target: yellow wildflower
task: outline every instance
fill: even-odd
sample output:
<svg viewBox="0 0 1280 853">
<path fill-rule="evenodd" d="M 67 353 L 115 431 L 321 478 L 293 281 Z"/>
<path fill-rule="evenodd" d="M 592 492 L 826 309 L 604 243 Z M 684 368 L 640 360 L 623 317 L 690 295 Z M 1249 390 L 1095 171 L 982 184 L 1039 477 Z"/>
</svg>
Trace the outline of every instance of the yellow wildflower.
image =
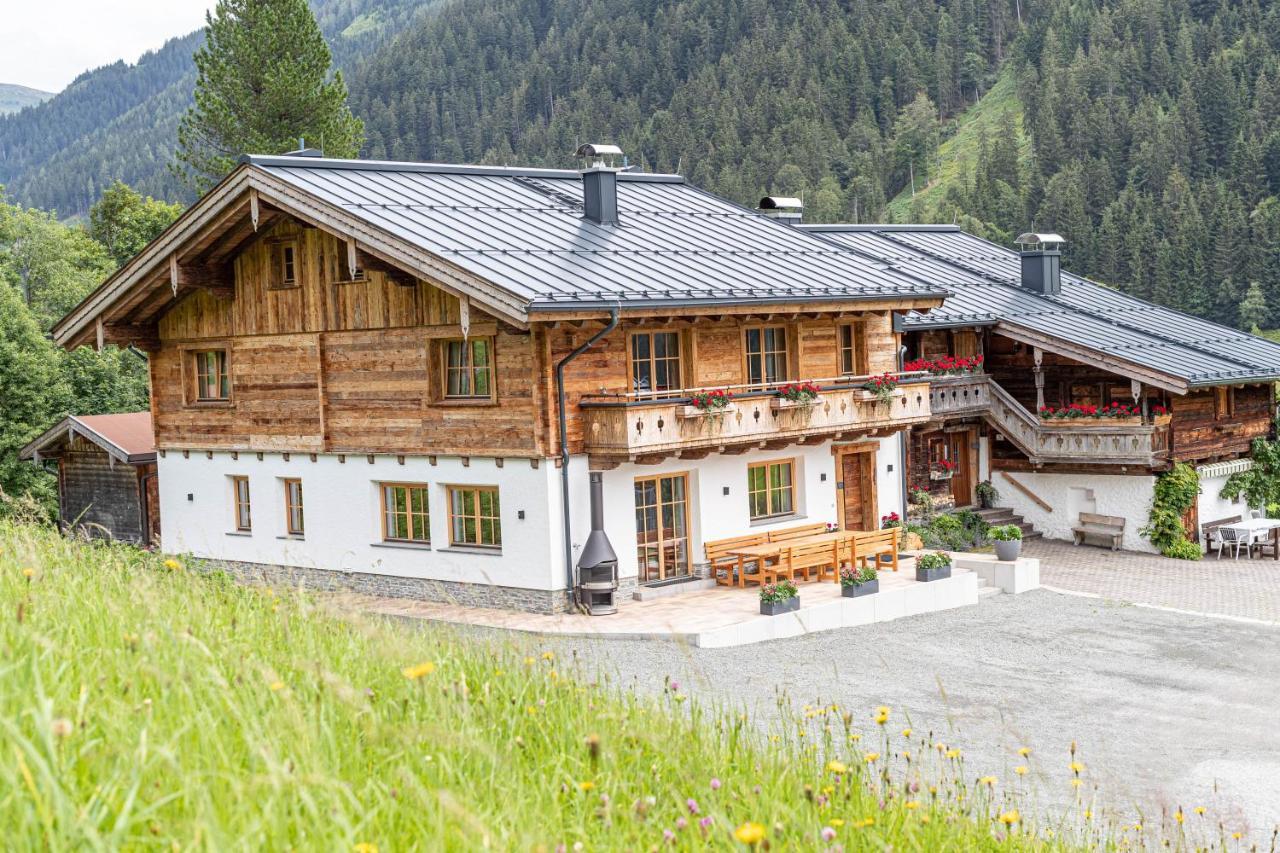
<svg viewBox="0 0 1280 853">
<path fill-rule="evenodd" d="M 845 822 L 843 819 L 837 818 L 833 818 L 829 820 L 831 826 L 838 828 L 843 826 Z"/>
<path fill-rule="evenodd" d="M 864 757 L 866 762 L 873 763 L 877 761 L 880 757 L 879 753 L 873 752 L 867 752 Z"/>
<path fill-rule="evenodd" d="M 526 711 L 529 716 L 533 716 L 537 714 L 537 706 L 530 705 L 526 707 Z"/>
<path fill-rule="evenodd" d="M 904 728 L 901 733 L 904 738 L 909 738 L 913 731 L 909 728 Z"/>
<path fill-rule="evenodd" d="M 985 785 L 991 787 L 995 785 L 997 781 L 997 777 L 989 775 L 982 777 L 978 780 L 979 784 Z"/>
<path fill-rule="evenodd" d="M 34 569 L 27 567 L 22 570 L 23 575 L 27 578 L 31 578 L 34 574 Z"/>
<path fill-rule="evenodd" d="M 948 749 L 945 753 L 945 757 L 949 759 L 954 759 L 959 758 L 960 754 L 960 750 L 954 748 Z"/>
<path fill-rule="evenodd" d="M 1083 764 L 1077 761 L 1072 761 L 1069 765 L 1069 769 L 1078 774 L 1084 770 L 1085 768 Z"/>
<path fill-rule="evenodd" d="M 1023 757 L 1026 757 L 1030 755 L 1032 751 L 1030 747 L 1024 746 L 1018 749 L 1018 754 Z"/>
<path fill-rule="evenodd" d="M 913 810 L 918 808 L 920 804 L 919 801 L 911 800 L 907 801 L 903 804 L 905 808 L 909 810 Z"/>
<path fill-rule="evenodd" d="M 1070 780 L 1072 786 L 1079 788 L 1083 783 L 1079 778 L 1074 778 Z"/>
<path fill-rule="evenodd" d="M 1020 814 L 1018 810 L 1014 809 L 1001 814 L 999 818 L 1000 822 L 1008 826 L 1010 826 L 1020 821 Z"/>
<path fill-rule="evenodd" d="M 922 813 L 919 818 L 921 822 L 926 824 L 931 821 L 930 815 Z"/>
<path fill-rule="evenodd" d="M 583 792 L 592 790 L 595 786 L 594 781 L 587 780 L 579 783 L 579 787 Z"/>
<path fill-rule="evenodd" d="M 1175 812 L 1173 816 L 1175 820 L 1178 824 L 1182 824 L 1184 820 L 1184 815 L 1180 808 L 1179 810 Z"/>
<path fill-rule="evenodd" d="M 1092 816 L 1092 811 L 1087 809 L 1083 812 L 1083 816 L 1085 820 L 1091 820 Z"/>
<path fill-rule="evenodd" d="M 878 707 L 876 711 L 877 715 L 888 716 L 891 709 L 887 706 L 881 706 Z"/>
<path fill-rule="evenodd" d="M 755 845 L 764 839 L 765 833 L 765 829 L 761 824 L 753 822 L 746 822 L 735 829 L 734 834 L 735 839 L 741 843 L 749 845 Z"/>
<path fill-rule="evenodd" d="M 279 681 L 273 681 L 269 686 L 269 688 L 272 692 L 281 690 L 285 687 L 284 683 Z"/>
<path fill-rule="evenodd" d="M 1231 837 L 1235 840 L 1240 840 L 1242 837 L 1242 833 L 1238 831 L 1232 833 Z"/>
<path fill-rule="evenodd" d="M 861 739 L 861 735 L 857 733 L 852 733 L 854 734 L 850 734 L 849 738 L 851 742 L 856 742 Z"/>
<path fill-rule="evenodd" d="M 888 719 L 888 715 L 884 713 L 879 713 L 875 718 L 876 723 L 883 726 L 887 723 Z"/>
<path fill-rule="evenodd" d="M 1024 775 L 1028 772 L 1029 768 L 1024 765 L 1020 765 L 1014 768 L 1014 772 L 1019 775 Z"/>
<path fill-rule="evenodd" d="M 414 680 L 433 673 L 436 667 L 433 662 L 423 662 L 416 665 L 402 669 L 402 673 L 407 679 Z"/>
<path fill-rule="evenodd" d="M 170 558 L 165 560 L 163 564 L 165 568 L 174 571 L 178 570 L 182 568 L 181 563 L 174 559 Z"/>
<path fill-rule="evenodd" d="M 531 666 L 535 664 L 535 659 L 531 656 L 529 656 L 524 659 L 525 666 Z"/>
<path fill-rule="evenodd" d="M 378 848 L 376 844 L 365 842 L 359 842 L 354 845 L 353 853 L 378 853 Z"/>
<path fill-rule="evenodd" d="M 555 656 L 553 652 L 548 650 L 542 653 L 542 659 L 548 661 L 553 660 Z"/>
<path fill-rule="evenodd" d="M 1206 807 L 1202 806 L 1197 806 L 1192 810 L 1198 815 L 1202 815 L 1206 813 Z"/>
<path fill-rule="evenodd" d="M 827 770 L 832 773 L 843 775 L 847 773 L 848 769 L 846 764 L 837 760 L 831 760 L 827 766 Z"/>
</svg>

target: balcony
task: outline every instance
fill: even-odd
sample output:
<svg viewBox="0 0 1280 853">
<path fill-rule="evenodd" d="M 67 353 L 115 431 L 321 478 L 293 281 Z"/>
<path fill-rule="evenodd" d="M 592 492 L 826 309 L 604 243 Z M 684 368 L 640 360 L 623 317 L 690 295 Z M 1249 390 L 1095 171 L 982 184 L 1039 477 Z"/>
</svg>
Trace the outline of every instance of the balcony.
<svg viewBox="0 0 1280 853">
<path fill-rule="evenodd" d="M 931 377 L 929 387 L 931 413 L 935 416 L 954 417 L 969 415 L 982 415 L 990 409 L 989 377 L 982 373 L 965 374 Z"/>
<path fill-rule="evenodd" d="M 930 405 L 927 377 L 912 374 L 901 377 L 890 401 L 882 401 L 861 386 L 870 377 L 848 377 L 811 381 L 822 389 L 810 404 L 793 404 L 777 395 L 780 384 L 763 388 L 730 387 L 734 397 L 728 408 L 719 413 L 701 412 L 691 405 L 690 394 L 711 389 L 682 389 L 677 396 L 653 399 L 652 395 L 630 394 L 585 396 L 581 401 L 584 449 L 590 454 L 617 457 L 662 456 L 691 451 L 714 451 L 732 447 L 744 449 L 757 445 L 778 445 L 880 432 L 887 434 L 930 419 Z"/>
</svg>

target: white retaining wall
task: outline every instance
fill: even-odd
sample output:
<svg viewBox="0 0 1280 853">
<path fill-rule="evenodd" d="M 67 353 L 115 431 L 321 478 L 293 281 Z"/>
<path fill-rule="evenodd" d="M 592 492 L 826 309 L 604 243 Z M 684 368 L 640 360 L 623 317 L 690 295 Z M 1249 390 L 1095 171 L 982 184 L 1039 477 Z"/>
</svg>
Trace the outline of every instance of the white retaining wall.
<svg viewBox="0 0 1280 853">
<path fill-rule="evenodd" d="M 1147 524 L 1151 506 L 1155 477 L 1148 475 L 1107 475 L 1076 473 L 1011 472 L 1012 476 L 1035 493 L 1054 509 L 1048 513 L 1000 475 L 992 479 L 1001 496 L 1000 504 L 1010 507 L 1049 539 L 1072 540 L 1071 528 L 1077 525 L 1080 512 L 1085 512 L 1124 517 L 1126 521 L 1122 548 L 1155 554 L 1156 550 L 1138 531 Z"/>
</svg>

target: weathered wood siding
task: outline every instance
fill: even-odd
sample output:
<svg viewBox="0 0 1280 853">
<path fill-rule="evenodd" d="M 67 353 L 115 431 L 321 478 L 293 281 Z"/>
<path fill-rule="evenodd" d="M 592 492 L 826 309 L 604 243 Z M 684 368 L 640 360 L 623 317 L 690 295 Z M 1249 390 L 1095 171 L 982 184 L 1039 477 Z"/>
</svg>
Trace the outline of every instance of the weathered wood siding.
<svg viewBox="0 0 1280 853">
<path fill-rule="evenodd" d="M 1215 404 L 1215 389 L 1209 389 L 1174 398 L 1171 402 L 1172 418 L 1172 450 L 1175 459 L 1191 463 L 1236 457 L 1248 453 L 1253 439 L 1269 435 L 1275 404 L 1274 393 L 1270 385 L 1238 386 L 1233 389 L 1234 404 L 1232 413 L 1218 416 Z"/>
<path fill-rule="evenodd" d="M 145 537 L 138 469 L 133 465 L 117 462 L 112 467 L 108 454 L 89 442 L 76 438 L 59 460 L 60 514 L 62 523 L 84 530 L 95 538 L 108 537 L 117 541 L 143 542 Z"/>
</svg>

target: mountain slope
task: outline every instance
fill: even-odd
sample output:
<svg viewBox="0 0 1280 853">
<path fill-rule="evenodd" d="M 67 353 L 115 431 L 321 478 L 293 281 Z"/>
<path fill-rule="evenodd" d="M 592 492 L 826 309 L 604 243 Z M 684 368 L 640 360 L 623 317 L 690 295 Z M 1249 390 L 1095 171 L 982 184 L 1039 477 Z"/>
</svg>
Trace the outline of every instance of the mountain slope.
<svg viewBox="0 0 1280 853">
<path fill-rule="evenodd" d="M 191 58 L 203 39 L 200 31 L 168 41 L 161 49 L 146 54 L 134 65 L 119 62 L 81 74 L 66 90 L 36 108 L 17 115 L 0 116 L 0 185 L 5 185 L 9 195 L 27 205 L 56 210 L 63 216 L 83 215 L 105 187 L 118 178 L 149 195 L 174 200 L 190 200 L 185 191 L 168 172 L 178 119 L 189 104 L 196 73 Z M 349 72 L 393 33 L 406 26 L 418 11 L 418 4 L 410 0 L 312 0 L 313 8 L 334 54 L 335 65 Z"/>
<path fill-rule="evenodd" d="M 34 106 L 54 96 L 53 93 L 46 92 L 17 84 L 0 83 L 0 115 L 18 111 L 28 106 Z"/>
</svg>

